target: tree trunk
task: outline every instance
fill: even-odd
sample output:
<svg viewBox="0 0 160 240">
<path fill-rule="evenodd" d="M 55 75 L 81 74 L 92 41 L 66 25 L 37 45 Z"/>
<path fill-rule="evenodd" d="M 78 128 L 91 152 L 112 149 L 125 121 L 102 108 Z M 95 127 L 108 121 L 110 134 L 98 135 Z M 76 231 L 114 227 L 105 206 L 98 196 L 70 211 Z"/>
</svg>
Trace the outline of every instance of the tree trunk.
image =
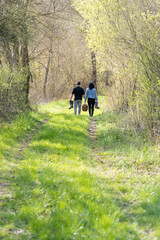
<svg viewBox="0 0 160 240">
<path fill-rule="evenodd" d="M 97 74 L 96 61 L 96 57 L 95 52 L 91 50 L 91 57 L 92 71 L 92 81 L 94 84 L 96 88 L 97 86 Z"/>
<path fill-rule="evenodd" d="M 51 52 L 49 50 L 48 60 L 46 69 L 44 78 L 43 87 L 43 94 L 46 99 L 46 87 L 48 76 L 50 64 L 50 60 L 51 56 L 50 57 Z"/>
<path fill-rule="evenodd" d="M 13 54 L 12 65 L 15 66 L 19 66 L 19 43 L 15 42 L 17 43 L 14 43 L 13 50 Z"/>
<path fill-rule="evenodd" d="M 27 41 L 24 41 L 23 45 L 22 43 L 21 53 L 22 61 L 22 65 L 25 70 L 26 72 L 27 70 L 27 73 L 25 87 L 24 92 L 25 90 L 25 102 L 27 106 L 29 103 L 29 86 L 30 74 L 29 63 L 29 59 L 28 46 Z"/>
<path fill-rule="evenodd" d="M 9 43 L 7 41 L 4 43 L 3 41 L 3 47 L 5 54 L 6 59 L 8 64 L 9 64 L 10 70 L 12 67 L 12 51 L 11 51 Z"/>
</svg>

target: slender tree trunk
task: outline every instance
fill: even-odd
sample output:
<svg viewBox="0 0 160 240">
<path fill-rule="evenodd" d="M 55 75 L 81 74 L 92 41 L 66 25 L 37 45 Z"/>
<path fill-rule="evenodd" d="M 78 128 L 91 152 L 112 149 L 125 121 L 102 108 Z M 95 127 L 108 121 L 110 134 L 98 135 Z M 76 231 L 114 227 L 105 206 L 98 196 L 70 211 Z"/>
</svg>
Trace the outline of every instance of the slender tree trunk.
<svg viewBox="0 0 160 240">
<path fill-rule="evenodd" d="M 51 55 L 50 57 L 51 53 L 51 51 L 49 51 L 48 60 L 46 69 L 44 78 L 43 87 L 43 94 L 46 99 L 46 88 L 48 77 L 49 70 L 50 64 Z"/>
<path fill-rule="evenodd" d="M 26 21 L 24 27 L 23 31 L 24 35 L 23 34 L 23 39 L 21 47 L 21 53 L 22 63 L 22 67 L 24 68 L 26 75 L 26 80 L 24 89 L 25 95 L 25 102 L 26 106 L 28 105 L 29 107 L 29 83 L 31 74 L 30 72 L 29 59 L 28 42 L 28 30 L 27 23 Z M 27 13 L 27 9 L 29 5 L 30 0 L 23 0 L 24 8 L 25 9 L 24 16 L 25 21 L 26 19 Z"/>
<path fill-rule="evenodd" d="M 97 86 L 97 72 L 96 61 L 96 57 L 95 52 L 91 50 L 91 57 L 92 71 L 92 81 L 94 84 L 96 88 Z"/>
<path fill-rule="evenodd" d="M 30 75 L 29 60 L 28 45 L 26 39 L 22 45 L 21 52 L 22 61 L 22 65 L 27 73 L 25 87 L 25 99 L 26 97 L 25 102 L 27 106 L 29 103 L 29 85 Z"/>
<path fill-rule="evenodd" d="M 13 59 L 12 62 L 13 60 L 13 65 L 16 66 L 20 65 L 19 64 L 19 44 L 17 41 L 15 44 L 14 42 L 13 51 Z"/>
<path fill-rule="evenodd" d="M 6 43 L 3 42 L 3 48 L 4 50 L 6 59 L 9 65 L 10 69 L 12 68 L 12 52 L 10 46 L 8 42 L 4 42 Z"/>
</svg>

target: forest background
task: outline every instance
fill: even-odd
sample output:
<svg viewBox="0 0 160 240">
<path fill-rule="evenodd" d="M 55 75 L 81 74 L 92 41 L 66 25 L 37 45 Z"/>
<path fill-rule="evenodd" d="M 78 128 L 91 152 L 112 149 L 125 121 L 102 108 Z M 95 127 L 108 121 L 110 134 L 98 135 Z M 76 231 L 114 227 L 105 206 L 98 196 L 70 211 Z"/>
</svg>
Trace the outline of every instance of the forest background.
<svg viewBox="0 0 160 240">
<path fill-rule="evenodd" d="M 90 81 L 94 82 L 99 94 L 107 95 L 108 108 L 122 110 L 125 114 L 126 124 L 135 128 L 147 130 L 151 134 L 159 134 L 160 116 L 160 33 L 160 4 L 158 0 L 64 0 L 1 0 L 0 5 L 0 112 L 1 118 L 6 119 L 10 116 L 23 111 L 34 103 L 38 104 L 45 101 L 50 101 L 61 98 L 68 99 L 72 88 L 79 79 L 82 83 L 82 85 L 85 89 Z"/>
</svg>

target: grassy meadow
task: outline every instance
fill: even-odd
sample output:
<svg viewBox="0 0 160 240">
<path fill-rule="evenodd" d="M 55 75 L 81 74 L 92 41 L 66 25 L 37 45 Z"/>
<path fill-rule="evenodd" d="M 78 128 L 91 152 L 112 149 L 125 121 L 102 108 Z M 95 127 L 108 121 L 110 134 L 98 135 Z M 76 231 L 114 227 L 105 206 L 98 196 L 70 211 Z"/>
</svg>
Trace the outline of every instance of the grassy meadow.
<svg viewBox="0 0 160 240">
<path fill-rule="evenodd" d="M 58 101 L 39 106 L 38 111 L 28 112 L 20 115 L 9 124 L 1 124 L 0 135 L 0 239 L 5 240 L 13 239 L 18 240 L 84 240 L 138 240 L 142 239 L 153 240 L 160 240 L 160 210 L 159 165 L 160 149 L 158 143 L 152 143 L 143 135 L 124 128 L 122 114 L 104 110 L 100 99 L 101 110 L 95 110 L 97 141 L 90 141 L 88 130 L 90 122 L 88 114 L 83 112 L 80 116 L 74 116 L 73 109 L 68 110 L 68 101 Z"/>
</svg>

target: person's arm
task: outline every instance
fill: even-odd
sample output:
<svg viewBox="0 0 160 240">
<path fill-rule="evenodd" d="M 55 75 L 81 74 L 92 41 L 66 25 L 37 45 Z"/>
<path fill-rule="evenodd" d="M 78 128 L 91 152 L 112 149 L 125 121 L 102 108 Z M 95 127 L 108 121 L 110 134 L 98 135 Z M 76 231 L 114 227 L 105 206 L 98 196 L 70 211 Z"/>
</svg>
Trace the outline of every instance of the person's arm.
<svg viewBox="0 0 160 240">
<path fill-rule="evenodd" d="M 87 99 L 88 94 L 88 90 L 87 88 L 85 95 L 85 104 Z"/>
<path fill-rule="evenodd" d="M 70 102 L 72 100 L 73 94 L 71 94 L 70 98 Z"/>
<path fill-rule="evenodd" d="M 82 100 L 84 97 L 84 103 L 85 101 L 85 92 L 83 88 L 82 93 Z"/>
<path fill-rule="evenodd" d="M 72 93 L 70 97 L 70 101 L 71 101 L 73 96 L 75 93 L 75 87 L 72 91 Z"/>
</svg>

